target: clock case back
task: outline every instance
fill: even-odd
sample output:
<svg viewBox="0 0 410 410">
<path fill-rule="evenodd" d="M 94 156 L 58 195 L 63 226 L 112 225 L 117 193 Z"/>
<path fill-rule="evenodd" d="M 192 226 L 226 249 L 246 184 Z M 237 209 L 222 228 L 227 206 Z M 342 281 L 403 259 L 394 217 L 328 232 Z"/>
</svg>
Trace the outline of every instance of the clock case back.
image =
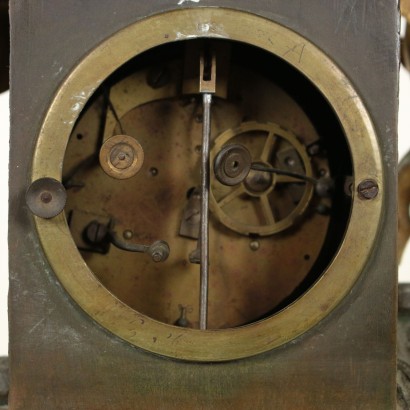
<svg viewBox="0 0 410 410">
<path fill-rule="evenodd" d="M 52 3 L 12 1 L 10 5 L 11 31 L 11 127 L 9 236 L 10 256 L 10 294 L 9 299 L 11 376 L 10 409 L 80 409 L 189 408 L 236 409 L 259 408 L 302 409 L 355 408 L 382 409 L 395 407 L 396 381 L 396 164 L 398 41 L 398 12 L 395 0 L 382 3 L 316 0 L 310 1 L 220 1 L 165 1 L 137 2 L 128 0 L 73 2 L 57 0 Z M 375 126 L 383 159 L 384 189 L 383 215 L 373 250 L 359 279 L 349 294 L 330 315 L 310 330 L 289 343 L 257 356 L 221 363 L 183 362 L 155 355 L 130 345 L 96 324 L 81 310 L 60 285 L 42 250 L 30 212 L 25 204 L 25 193 L 28 187 L 35 144 L 44 116 L 53 97 L 63 80 L 86 54 L 115 32 L 147 16 L 184 7 L 226 7 L 256 14 L 292 29 L 319 47 L 343 70 L 363 99 Z"/>
</svg>

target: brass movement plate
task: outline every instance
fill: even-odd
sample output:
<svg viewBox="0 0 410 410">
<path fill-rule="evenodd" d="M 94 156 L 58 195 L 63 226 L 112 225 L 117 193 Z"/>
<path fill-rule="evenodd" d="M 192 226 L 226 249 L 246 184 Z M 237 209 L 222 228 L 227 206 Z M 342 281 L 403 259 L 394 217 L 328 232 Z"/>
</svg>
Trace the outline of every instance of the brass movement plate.
<svg viewBox="0 0 410 410">
<path fill-rule="evenodd" d="M 196 217 L 196 235 L 178 227 L 187 227 L 191 219 L 183 219 L 182 210 L 187 208 L 187 216 L 199 211 L 189 207 L 191 193 L 199 186 L 199 165 L 202 123 L 201 118 L 202 108 L 200 99 L 192 95 L 178 95 L 175 87 L 168 87 L 168 96 L 163 90 L 153 94 L 145 80 L 152 69 L 148 67 L 123 79 L 110 88 L 110 100 L 121 122 L 112 130 L 115 135 L 121 128 L 140 141 L 146 153 L 146 160 L 138 175 L 124 182 L 108 178 L 96 161 L 88 161 L 98 145 L 102 101 L 98 98 L 85 112 L 74 128 L 66 152 L 63 170 L 65 183 L 69 186 L 66 210 L 72 235 L 88 266 L 105 287 L 122 301 L 137 311 L 164 323 L 175 324 L 183 307 L 190 327 L 198 328 L 199 322 L 199 265 L 189 263 L 189 254 L 196 248 L 199 231 L 199 213 Z M 245 225 L 245 221 L 262 220 L 262 229 L 277 229 L 266 224 L 260 210 L 259 195 L 268 200 L 275 190 L 274 186 L 252 198 L 235 198 L 218 212 L 218 203 L 210 210 L 210 287 L 208 309 L 208 329 L 218 329 L 239 326 L 257 320 L 271 312 L 289 298 L 310 271 L 322 249 L 329 225 L 330 216 L 318 214 L 313 203 L 297 224 L 295 212 L 293 201 L 298 200 L 297 214 L 302 214 L 309 202 L 313 185 L 296 184 L 294 195 L 284 195 L 274 204 L 281 234 L 262 236 L 248 235 L 249 229 L 257 234 L 252 225 Z M 217 98 L 212 110 L 212 139 L 211 165 L 218 149 L 249 111 L 257 112 L 259 121 L 280 121 L 283 126 L 295 129 L 303 145 L 278 125 L 255 122 L 242 123 L 239 141 L 251 149 L 254 160 L 265 145 L 288 156 L 291 144 L 281 138 L 270 140 L 266 129 L 289 136 L 304 155 L 306 168 L 311 175 L 311 159 L 317 171 L 330 169 L 327 157 L 308 158 L 305 147 L 318 139 L 316 130 L 303 110 L 280 88 L 256 73 L 232 65 L 230 88 L 241 94 L 244 104 Z M 92 251 L 82 239 L 84 228 L 94 219 L 106 225 L 106 220 L 114 219 L 116 232 L 131 244 L 149 243 L 161 238 L 170 244 L 171 253 L 166 263 L 154 264 L 140 254 L 130 253 L 111 247 L 107 253 Z M 240 235 L 233 231 L 223 217 L 228 211 L 242 220 Z M 216 184 L 211 171 L 211 184 L 216 194 L 225 196 L 226 188 Z M 279 221 L 279 204 L 286 215 Z M 331 204 L 332 200 L 327 198 L 320 201 Z"/>
<path fill-rule="evenodd" d="M 350 148 L 353 165 L 355 188 L 363 179 L 374 179 L 379 185 L 379 195 L 372 200 L 359 200 L 353 188 L 353 204 L 348 228 L 343 242 L 336 256 L 321 277 L 302 297 L 286 308 L 269 318 L 238 328 L 203 331 L 176 327 L 159 322 L 133 309 L 121 301 L 105 288 L 88 267 L 75 245 L 63 215 L 47 220 L 35 217 L 38 234 L 47 257 L 55 273 L 69 294 L 97 322 L 123 339 L 148 351 L 184 360 L 213 361 L 225 361 L 254 355 L 284 344 L 309 329 L 330 313 L 351 289 L 365 265 L 376 237 L 382 208 L 383 180 L 378 142 L 369 116 L 360 98 L 346 77 L 331 60 L 311 43 L 294 32 L 270 21 L 247 13 L 217 8 L 184 9 L 158 15 L 145 19 L 126 28 L 104 42 L 83 60 L 60 87 L 45 117 L 37 143 L 31 177 L 32 181 L 45 177 L 61 179 L 64 156 L 69 137 L 80 112 L 92 94 L 105 79 L 126 61 L 155 46 L 185 39 L 214 37 L 234 40 L 254 45 L 282 58 L 306 76 L 322 93 L 332 106 L 340 121 Z"/>
</svg>

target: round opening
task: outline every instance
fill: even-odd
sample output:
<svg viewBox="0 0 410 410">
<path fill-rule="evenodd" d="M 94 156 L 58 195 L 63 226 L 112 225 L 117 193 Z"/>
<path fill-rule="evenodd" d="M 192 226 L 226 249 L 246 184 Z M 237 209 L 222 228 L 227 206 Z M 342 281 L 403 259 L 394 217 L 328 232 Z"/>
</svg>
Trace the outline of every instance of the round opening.
<svg viewBox="0 0 410 410">
<path fill-rule="evenodd" d="M 244 181 L 233 186 L 223 186 L 211 172 L 212 205 L 210 215 L 208 329 L 223 329 L 245 325 L 271 315 L 295 301 L 322 275 L 342 241 L 351 208 L 351 196 L 345 195 L 343 181 L 352 175 L 351 157 L 340 123 L 325 98 L 303 75 L 281 59 L 259 48 L 235 41 L 198 39 L 163 45 L 139 55 L 114 72 L 96 91 L 73 128 L 64 158 L 63 179 L 67 188 L 76 180 L 82 188 L 68 189 L 66 213 L 70 215 L 70 231 L 83 258 L 101 284 L 128 306 L 158 321 L 172 325 L 181 323 L 181 306 L 186 306 L 184 326 L 194 328 L 199 327 L 199 266 L 192 254 L 198 246 L 200 225 L 200 164 L 196 152 L 202 141 L 202 126 L 197 120 L 202 107 L 198 73 L 200 53 L 204 49 L 213 50 L 216 56 L 216 73 L 218 84 L 211 111 L 211 164 L 221 147 L 231 143 L 240 144 L 250 152 L 253 163 L 263 168 L 252 169 Z M 137 175 L 125 180 L 116 179 L 102 172 L 98 154 L 104 140 L 121 133 L 134 137 L 144 149 L 144 163 Z M 135 252 L 136 245 L 147 248 L 157 240 L 166 241 L 170 249 L 168 259 L 157 264 L 147 252 Z M 324 168 L 329 169 L 329 177 L 337 186 L 332 195 L 325 198 L 312 191 Z M 84 241 L 84 234 L 91 221 L 97 221 L 109 233 L 98 242 Z M 125 159 L 130 155 L 122 143 L 111 149 L 110 160 L 117 169 L 126 168 Z M 234 176 L 240 164 L 235 158 L 222 166 L 227 175 Z M 119 244 L 116 232 L 133 231 L 133 237 Z M 323 154 L 309 155 L 307 147 L 315 144 Z M 250 234 L 258 237 L 258 247 L 249 247 Z M 74 136 L 87 133 L 87 141 L 79 142 Z M 330 211 L 324 214 L 316 209 L 326 206 Z M 298 175 L 311 178 L 313 182 L 297 179 Z M 152 78 L 161 78 L 161 83 L 153 82 Z M 158 176 L 157 165 L 163 171 Z M 154 182 L 149 176 L 157 176 Z"/>
<path fill-rule="evenodd" d="M 256 16 L 231 10 L 202 8 L 182 10 L 151 17 L 122 30 L 89 54 L 61 87 L 46 116 L 34 155 L 32 181 L 45 176 L 62 180 L 68 195 L 65 214 L 48 220 L 36 218 L 37 229 L 46 254 L 54 270 L 68 292 L 91 317 L 118 336 L 149 351 L 187 360 L 218 361 L 249 356 L 274 348 L 300 335 L 326 316 L 350 290 L 365 265 L 377 231 L 383 191 L 380 156 L 372 124 L 362 102 L 344 74 L 314 45 L 282 26 Z M 211 108 L 210 185 L 210 270 L 207 330 L 198 330 L 199 303 L 198 228 L 200 221 L 200 162 L 204 116 L 199 88 L 199 58 L 204 47 L 216 56 L 216 90 Z M 214 178 L 213 159 L 226 144 L 241 144 L 249 151 L 258 177 L 265 184 L 262 191 L 249 191 L 245 181 L 229 187 Z M 111 176 L 104 173 L 98 153 L 105 140 L 118 136 L 135 139 L 145 160 L 135 174 L 121 180 L 121 166 Z M 367 202 L 343 189 L 348 179 L 356 185 L 370 178 L 378 183 L 379 194 Z M 334 186 L 331 192 L 314 189 L 328 177 Z M 89 100 L 78 118 L 78 100 Z M 138 47 L 126 47 L 137 37 Z M 360 246 L 349 246 L 353 237 Z M 79 145 L 78 134 L 87 135 Z M 369 223 L 367 230 L 362 229 L 363 220 Z M 65 137 L 55 141 L 55 133 Z"/>
</svg>

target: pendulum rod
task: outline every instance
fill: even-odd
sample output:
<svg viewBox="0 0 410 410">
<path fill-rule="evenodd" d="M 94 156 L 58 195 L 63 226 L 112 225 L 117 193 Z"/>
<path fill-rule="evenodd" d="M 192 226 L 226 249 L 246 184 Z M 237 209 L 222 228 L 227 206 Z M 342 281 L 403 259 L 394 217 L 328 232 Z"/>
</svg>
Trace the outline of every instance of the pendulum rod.
<svg viewBox="0 0 410 410">
<path fill-rule="evenodd" d="M 209 263 L 209 213 L 208 209 L 209 203 L 209 145 L 210 123 L 210 109 L 212 101 L 212 95 L 209 93 L 203 93 L 203 133 L 202 146 L 201 169 L 201 215 L 200 238 L 200 329 L 203 330 L 207 328 L 208 293 Z"/>
<path fill-rule="evenodd" d="M 199 91 L 203 97 L 203 119 L 202 142 L 201 169 L 201 213 L 200 236 L 200 329 L 203 330 L 207 329 L 208 297 L 209 265 L 209 197 L 210 177 L 209 152 L 211 125 L 211 112 L 212 96 L 215 92 L 216 84 L 216 60 L 215 55 L 206 50 L 200 55 L 200 70 Z"/>
</svg>

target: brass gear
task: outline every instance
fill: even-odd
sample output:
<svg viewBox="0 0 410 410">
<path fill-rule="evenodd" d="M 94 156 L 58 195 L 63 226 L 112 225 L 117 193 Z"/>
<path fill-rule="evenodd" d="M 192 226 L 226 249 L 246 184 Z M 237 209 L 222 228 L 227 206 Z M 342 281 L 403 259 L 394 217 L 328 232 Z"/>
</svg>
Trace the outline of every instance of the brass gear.
<svg viewBox="0 0 410 410">
<path fill-rule="evenodd" d="M 292 226 L 295 222 L 305 211 L 312 197 L 314 189 L 312 182 L 304 181 L 303 193 L 297 203 L 291 203 L 284 208 L 291 209 L 286 214 L 282 213 L 278 215 L 275 211 L 276 205 L 271 203 L 271 198 L 276 188 L 283 184 L 290 184 L 301 183 L 300 179 L 288 176 L 274 174 L 268 178 L 266 172 L 258 171 L 251 171 L 246 179 L 241 183 L 233 187 L 224 186 L 215 178 L 211 181 L 210 204 L 210 209 L 219 221 L 228 228 L 243 235 L 249 235 L 254 234 L 262 236 L 268 236 L 282 231 Z M 254 121 L 243 123 L 235 129 L 228 129 L 216 138 L 211 153 L 211 175 L 214 175 L 213 168 L 213 159 L 226 144 L 238 142 L 238 138 L 242 138 L 241 143 L 245 143 L 252 153 L 252 161 L 267 167 L 272 167 L 276 160 L 276 152 L 281 144 L 294 152 L 302 168 L 305 176 L 312 178 L 312 167 L 305 147 L 292 132 L 286 130 L 274 123 L 260 123 Z M 264 189 L 251 189 L 251 178 L 256 178 L 256 185 L 265 185 Z M 264 137 L 262 149 L 255 143 L 255 138 Z M 233 209 L 239 212 L 232 212 Z M 258 219 L 254 215 L 259 215 Z"/>
</svg>

